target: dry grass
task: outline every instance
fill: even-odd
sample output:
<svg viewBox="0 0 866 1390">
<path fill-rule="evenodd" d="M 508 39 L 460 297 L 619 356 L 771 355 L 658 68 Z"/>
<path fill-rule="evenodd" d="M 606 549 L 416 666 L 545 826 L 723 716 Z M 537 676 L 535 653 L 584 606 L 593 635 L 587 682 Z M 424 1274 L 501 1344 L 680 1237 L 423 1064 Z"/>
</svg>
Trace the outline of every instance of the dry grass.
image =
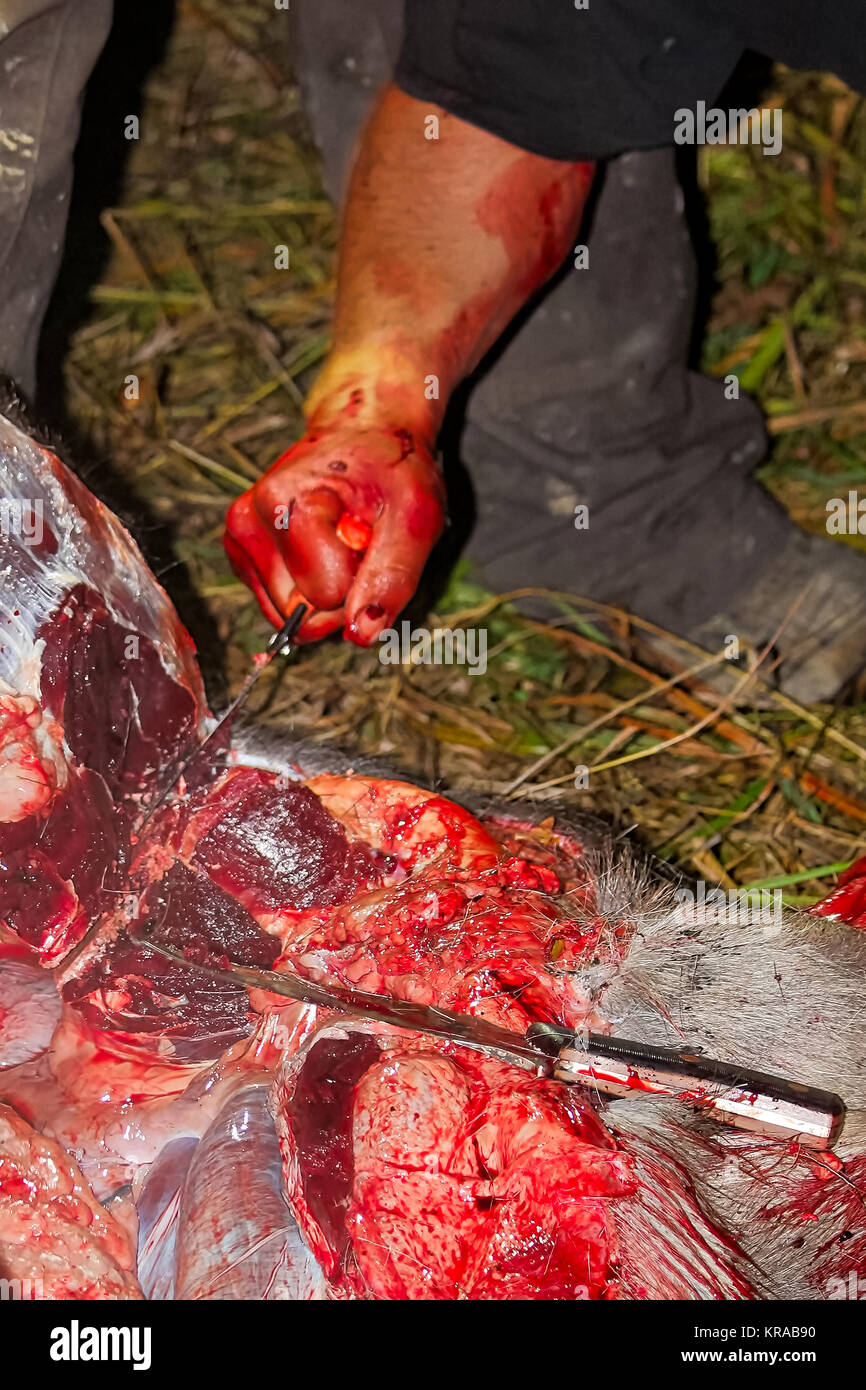
<svg viewBox="0 0 866 1390">
<path fill-rule="evenodd" d="M 334 217 L 320 190 L 295 91 L 281 71 L 282 16 L 259 5 L 183 0 L 167 56 L 148 82 L 140 138 L 131 155 L 123 199 L 103 217 L 114 253 L 65 366 L 69 401 L 78 424 L 151 510 L 171 526 L 178 550 L 223 642 L 230 682 L 236 682 L 266 631 L 248 595 L 227 569 L 220 542 L 224 507 L 299 433 L 301 396 L 326 348 L 335 237 Z M 388 758 L 417 775 L 595 809 L 639 830 L 645 842 L 667 858 L 724 885 L 794 879 L 799 901 L 812 900 L 830 886 L 834 871 L 866 848 L 866 705 L 804 710 L 772 694 L 730 709 L 694 675 L 676 681 L 643 665 L 640 624 L 583 600 L 558 596 L 559 620 L 545 625 L 519 616 L 506 602 L 469 586 L 457 572 L 432 623 L 487 625 L 490 651 L 487 674 L 474 676 L 446 667 L 393 668 L 346 644 L 326 643 L 269 682 L 257 700 L 267 721 Z M 866 333 L 862 304 L 866 293 L 866 119 L 861 105 L 833 81 L 782 73 L 778 98 L 786 104 L 785 151 L 771 160 L 746 148 L 708 151 L 701 168 L 719 260 L 720 287 L 705 350 L 708 370 L 737 372 L 768 410 L 776 443 L 764 477 L 803 526 L 823 529 L 825 500 L 866 481 Z M 124 379 L 133 372 L 140 379 L 140 400 L 124 400 Z M 290 247 L 290 271 L 274 268 L 274 247 Z M 573 788 L 575 765 L 590 767 L 588 790 Z M 681 670 L 695 667 L 702 655 L 683 647 Z"/>
</svg>

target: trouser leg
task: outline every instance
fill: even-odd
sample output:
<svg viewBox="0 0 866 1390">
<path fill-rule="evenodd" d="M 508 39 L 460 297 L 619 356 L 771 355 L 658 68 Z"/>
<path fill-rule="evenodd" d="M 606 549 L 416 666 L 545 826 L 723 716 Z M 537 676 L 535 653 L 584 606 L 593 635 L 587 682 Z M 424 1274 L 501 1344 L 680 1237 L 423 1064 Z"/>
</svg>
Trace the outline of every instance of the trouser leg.
<svg viewBox="0 0 866 1390">
<path fill-rule="evenodd" d="M 111 0 L 71 0 L 51 5 L 22 1 L 3 7 L 17 20 L 22 11 L 27 16 L 0 39 L 0 371 L 13 378 L 25 396 L 34 395 L 37 346 L 43 318 L 61 260 L 72 178 L 72 159 L 78 132 L 83 89 L 109 32 L 112 10 Z"/>
<path fill-rule="evenodd" d="M 481 374 L 470 395 L 460 452 L 473 480 L 476 520 L 468 551 L 484 580 L 495 590 L 543 584 L 622 604 L 683 632 L 730 603 L 733 592 L 751 584 L 791 529 L 782 511 L 750 477 L 765 445 L 760 413 L 749 399 L 726 399 L 723 386 L 688 371 L 686 360 L 694 305 L 694 262 L 672 150 L 623 155 L 607 164 L 590 227 L 580 235 L 589 247 L 588 269 L 567 268 Z M 300 79 L 330 193 L 342 189 L 361 123 L 379 86 L 387 80 L 399 40 L 401 0 L 377 0 L 356 20 L 352 0 L 303 0 L 295 9 L 295 40 Z"/>
<path fill-rule="evenodd" d="M 749 586 L 785 540 L 791 523 L 751 474 L 766 445 L 761 413 L 749 398 L 727 399 L 724 385 L 687 370 L 687 355 L 694 308 L 694 260 L 672 150 L 622 155 L 608 163 L 591 224 L 579 237 L 588 245 L 588 268 L 566 270 L 471 394 L 461 449 L 476 492 L 477 521 L 469 549 L 491 587 L 500 589 L 531 584 L 565 588 L 621 604 L 683 632 L 730 603 L 733 592 Z"/>
<path fill-rule="evenodd" d="M 323 183 L 330 197 L 338 203 L 344 194 L 353 155 L 361 129 L 378 90 L 389 80 L 401 44 L 403 0 L 320 0 L 295 0 L 289 13 L 290 34 L 295 70 L 308 120 L 322 159 Z"/>
</svg>

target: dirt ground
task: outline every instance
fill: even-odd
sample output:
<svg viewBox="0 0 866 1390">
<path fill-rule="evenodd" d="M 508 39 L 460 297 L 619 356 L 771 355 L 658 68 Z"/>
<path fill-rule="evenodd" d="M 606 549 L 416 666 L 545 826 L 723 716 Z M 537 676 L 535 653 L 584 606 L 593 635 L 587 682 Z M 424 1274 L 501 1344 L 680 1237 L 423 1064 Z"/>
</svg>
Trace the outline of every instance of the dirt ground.
<svg viewBox="0 0 866 1390">
<path fill-rule="evenodd" d="M 238 681 L 267 628 L 222 555 L 224 508 L 300 433 L 302 398 L 327 348 L 335 242 L 335 216 L 323 193 L 291 70 L 282 14 L 268 4 L 181 0 L 172 24 L 169 5 L 153 0 L 153 39 L 130 41 L 131 13 L 123 14 L 90 93 L 67 257 L 46 340 L 47 367 L 61 374 L 73 449 L 92 461 L 96 479 L 113 477 L 138 517 L 138 532 L 201 644 L 215 706 Z M 714 883 L 784 888 L 788 900 L 808 903 L 829 889 L 839 868 L 866 849 L 866 706 L 856 693 L 840 706 L 803 709 L 760 688 L 754 705 L 730 710 L 692 678 L 675 684 L 639 659 L 639 624 L 574 596 L 557 598 L 555 621 L 542 625 L 520 617 L 506 601 L 467 584 L 459 565 L 427 625 L 486 625 L 490 649 L 486 675 L 470 676 L 451 667 L 382 666 L 374 653 L 329 641 L 268 678 L 255 699 L 263 719 L 360 752 L 377 754 L 447 787 L 473 786 L 598 811 L 637 833 L 656 853 Z M 831 78 L 778 72 L 766 104 L 785 106 L 785 147 L 777 159 L 745 147 L 704 149 L 699 166 L 715 257 L 715 283 L 702 350 L 707 371 L 736 374 L 766 410 L 774 444 L 761 476 L 803 527 L 823 531 L 827 499 L 866 484 L 866 114 L 862 103 Z M 141 117 L 138 141 L 119 141 L 122 117 L 133 110 Z M 274 268 L 277 245 L 289 247 L 290 270 Z M 590 768 L 587 787 L 574 787 L 576 765 Z M 126 400 L 129 375 L 139 378 L 138 400 Z M 695 651 L 682 649 L 682 668 L 695 663 Z"/>
</svg>

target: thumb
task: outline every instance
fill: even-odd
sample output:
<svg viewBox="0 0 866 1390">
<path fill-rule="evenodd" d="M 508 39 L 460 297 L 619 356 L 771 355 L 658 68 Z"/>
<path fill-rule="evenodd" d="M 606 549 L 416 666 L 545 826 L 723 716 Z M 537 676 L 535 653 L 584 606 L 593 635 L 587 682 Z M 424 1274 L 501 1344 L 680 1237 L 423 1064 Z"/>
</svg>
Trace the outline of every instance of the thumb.
<svg viewBox="0 0 866 1390">
<path fill-rule="evenodd" d="M 376 523 L 371 543 L 364 557 L 346 601 L 347 622 L 344 636 L 362 646 L 368 646 L 388 627 L 414 594 L 430 552 L 442 529 L 444 514 L 438 499 L 430 493 L 420 499 L 415 497 L 410 518 L 403 509 L 390 505 Z"/>
</svg>

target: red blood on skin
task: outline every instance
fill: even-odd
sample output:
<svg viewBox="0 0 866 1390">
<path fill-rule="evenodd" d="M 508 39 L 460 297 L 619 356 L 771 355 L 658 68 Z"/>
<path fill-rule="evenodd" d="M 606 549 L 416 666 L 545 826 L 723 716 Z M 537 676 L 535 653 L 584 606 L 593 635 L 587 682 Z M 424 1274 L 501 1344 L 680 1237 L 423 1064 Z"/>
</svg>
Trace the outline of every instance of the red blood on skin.
<svg viewBox="0 0 866 1390">
<path fill-rule="evenodd" d="M 535 251 L 518 283 L 517 292 L 523 298 L 540 286 L 564 259 L 575 222 L 575 206 L 580 207 L 593 179 L 594 165 L 590 163 L 561 164 L 550 160 L 550 181 L 539 191 L 539 161 L 536 156 L 525 154 L 514 160 L 485 192 L 477 207 L 477 219 L 484 230 L 502 241 L 512 267 L 525 262 L 528 245 L 534 244 Z M 576 175 L 581 187 L 576 194 L 574 186 Z M 537 223 L 532 220 L 532 208 L 536 209 Z"/>
<path fill-rule="evenodd" d="M 343 513 L 336 525 L 336 534 L 338 539 L 352 551 L 364 551 L 369 545 L 373 535 L 372 527 L 360 517 L 355 516 L 347 511 Z"/>
<path fill-rule="evenodd" d="M 403 524 L 408 535 L 420 542 L 432 544 L 441 531 L 442 513 L 437 499 L 424 492 L 416 490 L 403 511 Z"/>
<path fill-rule="evenodd" d="M 350 393 L 347 403 L 343 409 L 343 414 L 353 418 L 357 415 L 363 405 L 365 397 L 364 391 L 360 388 L 355 388 Z"/>
<path fill-rule="evenodd" d="M 401 297 L 413 306 L 416 315 L 422 320 L 436 311 L 441 291 L 441 283 L 436 277 L 425 274 L 422 266 L 414 260 L 388 254 L 383 258 L 377 259 L 372 266 L 375 293 L 389 300 Z"/>
<path fill-rule="evenodd" d="M 560 229 L 557 225 L 556 214 L 563 201 L 562 185 L 555 181 L 541 196 L 538 203 L 538 211 L 543 223 L 544 231 L 539 253 L 539 261 L 536 273 L 542 281 L 556 270 L 562 259 L 562 239 Z"/>
<path fill-rule="evenodd" d="M 550 276 L 566 255 L 594 170 L 593 164 L 540 161 L 536 155 L 523 154 L 512 160 L 484 191 L 475 206 L 475 216 L 480 228 L 490 237 L 502 242 L 507 263 L 504 271 L 507 293 L 503 296 L 501 279 L 463 301 L 450 323 L 440 330 L 430 345 L 430 359 L 438 363 L 449 390 L 465 373 L 468 357 L 479 343 L 492 342 L 521 302 Z M 372 267 L 377 287 L 390 298 L 401 296 L 412 303 L 423 321 L 437 322 L 438 294 L 436 283 L 413 263 L 395 264 L 393 257 Z M 398 337 L 390 346 L 396 357 L 404 353 L 410 360 L 417 355 L 417 342 L 407 336 L 404 347 Z M 548 181 L 540 185 L 539 170 L 542 163 L 549 167 Z M 377 388 L 377 404 L 386 405 L 381 391 Z"/>
<path fill-rule="evenodd" d="M 403 427 L 394 431 L 394 435 L 401 447 L 400 461 L 406 458 L 414 449 L 414 442 L 412 434 Z"/>
</svg>

